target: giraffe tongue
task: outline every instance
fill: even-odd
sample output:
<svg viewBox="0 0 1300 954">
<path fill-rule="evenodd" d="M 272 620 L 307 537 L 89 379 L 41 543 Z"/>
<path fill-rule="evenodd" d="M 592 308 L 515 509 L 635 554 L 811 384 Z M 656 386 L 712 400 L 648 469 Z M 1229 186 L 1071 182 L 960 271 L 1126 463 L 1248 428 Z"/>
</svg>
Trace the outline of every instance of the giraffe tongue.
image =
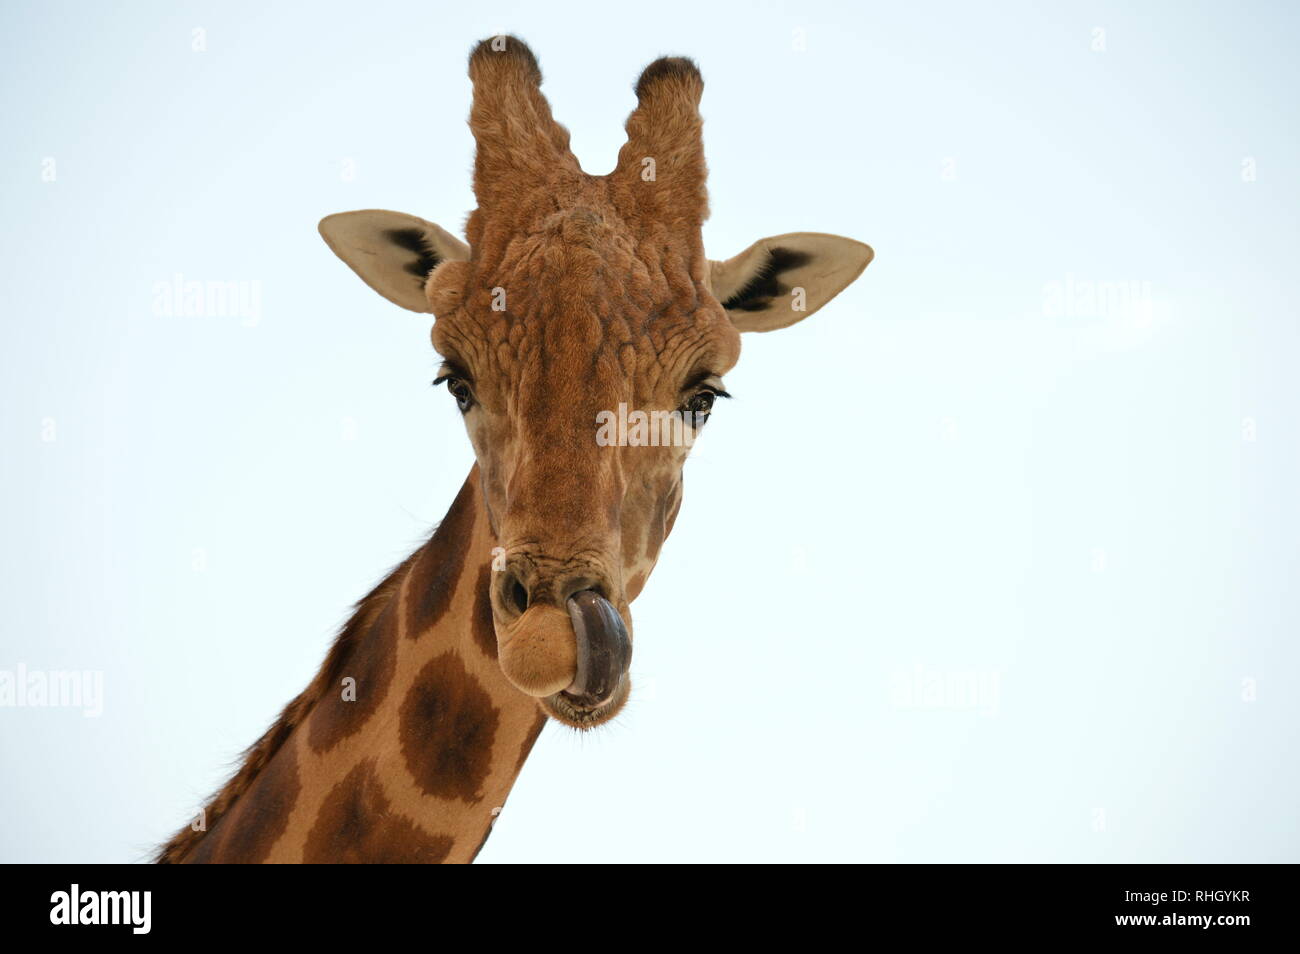
<svg viewBox="0 0 1300 954">
<path fill-rule="evenodd" d="M 623 619 L 614 606 L 594 590 L 583 590 L 568 598 L 567 607 L 575 635 L 577 667 L 573 683 L 565 690 L 566 694 L 590 704 L 599 704 L 612 696 L 630 662 L 631 644 Z"/>
</svg>

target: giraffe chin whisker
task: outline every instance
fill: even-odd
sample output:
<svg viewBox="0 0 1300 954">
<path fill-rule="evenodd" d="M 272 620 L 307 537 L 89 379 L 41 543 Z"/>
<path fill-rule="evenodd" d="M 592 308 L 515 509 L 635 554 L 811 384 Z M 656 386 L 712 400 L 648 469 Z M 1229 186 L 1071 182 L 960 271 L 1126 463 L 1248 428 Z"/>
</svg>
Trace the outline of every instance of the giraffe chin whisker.
<svg viewBox="0 0 1300 954">
<path fill-rule="evenodd" d="M 565 692 L 559 692 L 539 700 L 544 711 L 553 719 L 578 730 L 585 731 L 592 729 L 613 719 L 623 707 L 629 698 L 631 689 L 631 679 L 625 673 L 611 697 L 601 702 L 593 704 Z"/>
</svg>

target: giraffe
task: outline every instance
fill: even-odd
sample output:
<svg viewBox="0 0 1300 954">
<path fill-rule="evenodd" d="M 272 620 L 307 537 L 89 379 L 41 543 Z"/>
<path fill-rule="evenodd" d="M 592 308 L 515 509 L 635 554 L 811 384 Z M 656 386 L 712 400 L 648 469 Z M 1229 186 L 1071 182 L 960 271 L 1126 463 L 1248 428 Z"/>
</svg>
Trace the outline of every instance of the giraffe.
<svg viewBox="0 0 1300 954">
<path fill-rule="evenodd" d="M 861 242 L 817 232 L 763 238 L 728 260 L 709 260 L 700 233 L 708 214 L 698 67 L 685 57 L 661 57 L 641 72 L 616 169 L 603 177 L 583 172 L 540 89 L 542 74 L 532 50 L 512 35 L 479 42 L 469 57 L 475 198 L 463 241 L 434 224 L 404 213 L 369 210 L 328 215 L 319 226 L 327 245 L 369 286 L 400 307 L 433 316 L 431 344 L 444 361 L 434 384 L 446 384 L 464 420 L 476 460 L 449 511 L 430 538 L 358 603 L 313 680 L 248 751 L 235 774 L 192 823 L 159 849 L 159 862 L 472 862 L 548 718 L 586 732 L 612 719 L 628 699 L 633 632 L 630 605 L 644 587 L 682 504 L 682 469 L 691 444 L 726 394 L 722 377 L 739 358 L 741 333 L 780 330 L 814 313 L 862 273 L 874 252 Z M 619 407 L 665 412 L 685 439 L 647 440 L 644 427 L 598 441 L 596 422 Z"/>
</svg>

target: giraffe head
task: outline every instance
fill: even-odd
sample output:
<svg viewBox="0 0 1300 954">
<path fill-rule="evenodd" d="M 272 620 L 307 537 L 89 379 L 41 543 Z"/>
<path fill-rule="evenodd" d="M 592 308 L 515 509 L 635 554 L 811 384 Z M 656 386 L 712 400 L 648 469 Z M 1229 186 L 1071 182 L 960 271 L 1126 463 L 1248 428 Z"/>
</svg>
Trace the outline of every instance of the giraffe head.
<svg viewBox="0 0 1300 954">
<path fill-rule="evenodd" d="M 497 540 L 490 600 L 505 678 L 562 722 L 585 729 L 610 719 L 628 698 L 632 624 L 629 605 L 642 589 L 679 511 L 684 460 L 716 401 L 726 396 L 722 377 L 738 361 L 741 332 L 778 330 L 811 315 L 857 277 L 873 257 L 868 245 L 814 232 L 762 239 L 731 259 L 711 262 L 704 253 L 701 228 L 708 213 L 699 103 L 704 83 L 692 61 L 660 58 L 642 72 L 616 169 L 603 177 L 583 172 L 541 92 L 539 64 L 526 45 L 510 36 L 480 42 L 469 58 L 474 98 L 469 122 L 477 145 L 473 182 L 478 206 L 467 219 L 467 244 L 430 222 L 405 214 L 374 210 L 334 214 L 320 223 L 325 241 L 372 289 L 408 310 L 433 313 L 432 343 L 444 361 L 439 375 L 463 416 L 478 462 L 490 525 Z"/>
</svg>

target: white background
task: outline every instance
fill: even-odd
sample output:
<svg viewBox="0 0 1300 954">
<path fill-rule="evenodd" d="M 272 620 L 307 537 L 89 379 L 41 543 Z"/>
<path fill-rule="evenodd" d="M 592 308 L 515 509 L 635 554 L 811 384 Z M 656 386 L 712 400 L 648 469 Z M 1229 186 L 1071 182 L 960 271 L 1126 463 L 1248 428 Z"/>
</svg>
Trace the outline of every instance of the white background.
<svg viewBox="0 0 1300 954">
<path fill-rule="evenodd" d="M 704 236 L 713 258 L 728 257 L 763 235 L 803 229 L 841 233 L 872 243 L 878 258 L 849 291 L 799 327 L 747 340 L 730 391 L 687 466 L 685 506 L 653 579 L 637 603 L 636 697 L 616 723 L 586 737 L 548 726 L 480 860 L 1297 861 L 1297 394 L 1297 11 L 1285 4 L 660 3 L 636 5 L 366 3 L 362 4 L 6 4 L 0 15 L 0 193 L 5 335 L 0 350 L 0 668 L 102 670 L 105 711 L 0 708 L 0 861 L 137 861 L 184 823 L 286 702 L 309 681 L 349 608 L 442 517 L 473 459 L 452 401 L 434 389 L 427 320 L 383 302 L 330 254 L 314 230 L 322 215 L 351 208 L 399 208 L 458 230 L 471 206 L 466 53 L 480 37 L 515 31 L 539 54 L 551 103 L 588 172 L 612 168 L 639 69 L 661 53 L 692 55 L 703 67 L 712 215 Z M 154 287 L 183 280 L 258 282 L 257 317 L 157 315 Z M 1059 294 L 1119 282 L 1137 295 L 1099 308 Z M 909 687 L 970 677 L 981 693 L 907 697 Z"/>
</svg>

